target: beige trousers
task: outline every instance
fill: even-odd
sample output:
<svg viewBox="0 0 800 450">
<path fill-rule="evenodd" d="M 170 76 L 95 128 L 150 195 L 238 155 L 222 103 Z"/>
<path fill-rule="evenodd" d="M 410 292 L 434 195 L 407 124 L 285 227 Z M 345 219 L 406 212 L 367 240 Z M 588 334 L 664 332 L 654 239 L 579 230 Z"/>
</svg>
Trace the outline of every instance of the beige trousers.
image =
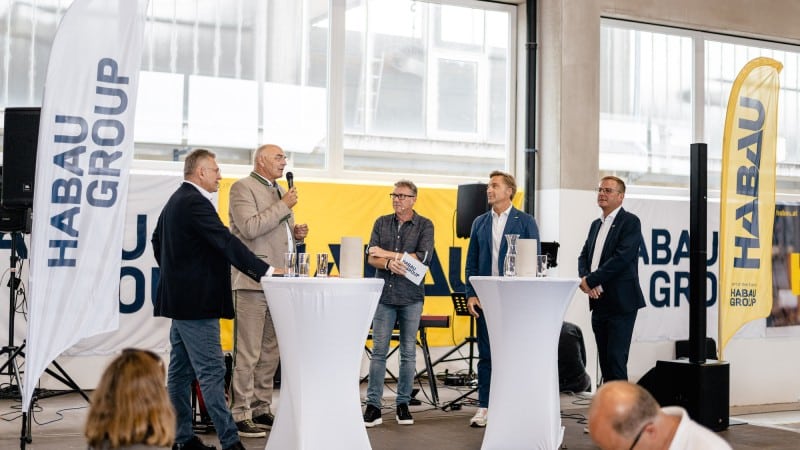
<svg viewBox="0 0 800 450">
<path fill-rule="evenodd" d="M 273 381 L 279 361 L 279 348 L 270 312 L 263 292 L 254 290 L 235 290 L 235 306 L 236 314 L 235 323 L 234 364 L 232 381 L 231 411 L 235 421 L 241 421 L 270 412 L 273 392 Z"/>
</svg>

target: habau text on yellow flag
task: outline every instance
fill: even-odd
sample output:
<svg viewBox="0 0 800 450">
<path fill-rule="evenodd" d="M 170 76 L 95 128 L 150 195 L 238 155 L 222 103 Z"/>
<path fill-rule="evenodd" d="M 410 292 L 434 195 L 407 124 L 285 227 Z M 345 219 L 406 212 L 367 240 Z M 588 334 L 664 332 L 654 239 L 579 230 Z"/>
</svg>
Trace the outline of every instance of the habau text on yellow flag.
<svg viewBox="0 0 800 450">
<path fill-rule="evenodd" d="M 779 79 L 782 64 L 772 59 L 762 57 L 750 61 L 740 72 L 733 85 L 728 104 L 723 137 L 720 234 L 719 325 L 720 359 L 724 348 L 735 333 L 748 321 L 769 316 L 772 305 L 772 263 L 771 256 L 775 203 L 776 156 Z"/>
</svg>

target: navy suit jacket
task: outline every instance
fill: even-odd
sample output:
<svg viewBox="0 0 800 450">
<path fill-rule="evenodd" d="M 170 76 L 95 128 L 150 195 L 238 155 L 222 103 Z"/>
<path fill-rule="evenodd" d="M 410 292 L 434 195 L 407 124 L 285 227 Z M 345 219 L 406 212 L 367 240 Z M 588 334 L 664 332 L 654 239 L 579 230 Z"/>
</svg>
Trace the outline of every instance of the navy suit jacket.
<svg viewBox="0 0 800 450">
<path fill-rule="evenodd" d="M 183 183 L 170 198 L 161 213 L 152 237 L 152 242 L 155 258 L 160 267 L 160 272 L 153 315 L 182 320 L 222 318 L 232 319 L 234 315 L 231 288 L 231 264 L 255 280 L 259 280 L 269 269 L 269 265 L 259 259 L 227 229 L 211 203 L 191 184 Z"/>
<path fill-rule="evenodd" d="M 477 296 L 469 280 L 469 276 L 490 276 L 492 272 L 491 262 L 492 240 L 492 212 L 491 210 L 475 218 L 472 225 L 465 268 L 466 298 Z M 540 252 L 539 231 L 534 218 L 530 215 L 519 210 L 512 206 L 504 229 L 503 234 L 518 234 L 520 239 L 537 239 L 537 252 Z M 504 236 L 500 245 L 498 259 L 498 273 L 503 275 L 503 265 L 507 249 L 507 242 Z"/>
<path fill-rule="evenodd" d="M 641 223 L 637 216 L 620 208 L 611 226 L 601 253 L 598 269 L 590 273 L 591 262 L 597 236 L 602 222 L 599 218 L 592 222 L 588 235 L 579 257 L 578 264 L 580 278 L 585 276 L 590 289 L 601 284 L 603 291 L 599 299 L 590 299 L 590 309 L 597 312 L 616 313 L 625 313 L 634 311 L 645 306 L 644 297 L 640 286 L 638 274 L 638 259 L 640 246 L 643 240 L 641 233 Z"/>
</svg>

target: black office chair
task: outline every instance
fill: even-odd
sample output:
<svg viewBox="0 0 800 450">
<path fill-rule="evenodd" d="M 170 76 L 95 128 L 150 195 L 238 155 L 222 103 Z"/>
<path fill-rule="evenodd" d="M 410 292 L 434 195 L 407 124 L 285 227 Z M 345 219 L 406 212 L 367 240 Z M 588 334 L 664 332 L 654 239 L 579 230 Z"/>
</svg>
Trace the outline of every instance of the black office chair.
<svg viewBox="0 0 800 450">
<path fill-rule="evenodd" d="M 552 242 L 541 242 L 540 245 L 542 254 L 547 254 L 548 268 L 557 267 L 557 262 L 558 250 L 560 246 L 559 242 L 554 241 Z"/>
</svg>

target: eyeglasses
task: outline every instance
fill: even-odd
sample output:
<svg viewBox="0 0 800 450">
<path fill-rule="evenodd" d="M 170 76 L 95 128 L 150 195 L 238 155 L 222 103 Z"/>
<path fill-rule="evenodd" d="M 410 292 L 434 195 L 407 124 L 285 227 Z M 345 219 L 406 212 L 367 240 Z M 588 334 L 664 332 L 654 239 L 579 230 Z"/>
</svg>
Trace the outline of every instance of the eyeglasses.
<svg viewBox="0 0 800 450">
<path fill-rule="evenodd" d="M 598 193 L 610 194 L 616 192 L 620 192 L 616 190 L 611 188 L 607 188 L 599 187 L 597 190 Z"/>
<path fill-rule="evenodd" d="M 645 430 L 651 423 L 652 422 L 648 422 L 644 424 L 644 425 L 636 435 L 629 449 L 629 450 L 633 450 L 643 434 Z"/>
<path fill-rule="evenodd" d="M 395 199 L 404 200 L 407 198 L 414 198 L 415 196 L 416 195 L 398 194 L 392 193 L 388 195 L 391 199 Z"/>
</svg>

